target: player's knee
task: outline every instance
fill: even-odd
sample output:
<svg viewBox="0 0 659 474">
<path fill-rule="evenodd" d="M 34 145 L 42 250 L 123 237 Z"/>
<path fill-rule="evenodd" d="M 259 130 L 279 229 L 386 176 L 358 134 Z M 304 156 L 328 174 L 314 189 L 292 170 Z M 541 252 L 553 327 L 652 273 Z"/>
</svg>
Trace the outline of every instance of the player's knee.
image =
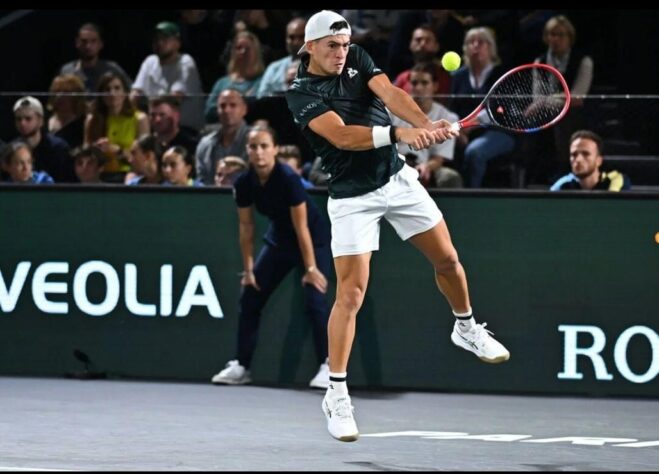
<svg viewBox="0 0 659 474">
<path fill-rule="evenodd" d="M 435 263 L 435 271 L 440 274 L 452 274 L 456 273 L 460 265 L 458 255 L 456 250 L 446 256 L 440 261 Z"/>
<path fill-rule="evenodd" d="M 341 291 L 337 296 L 337 303 L 346 311 L 351 314 L 356 314 L 361 307 L 364 299 L 365 294 L 365 290 L 359 287 L 353 287 L 348 290 Z"/>
</svg>

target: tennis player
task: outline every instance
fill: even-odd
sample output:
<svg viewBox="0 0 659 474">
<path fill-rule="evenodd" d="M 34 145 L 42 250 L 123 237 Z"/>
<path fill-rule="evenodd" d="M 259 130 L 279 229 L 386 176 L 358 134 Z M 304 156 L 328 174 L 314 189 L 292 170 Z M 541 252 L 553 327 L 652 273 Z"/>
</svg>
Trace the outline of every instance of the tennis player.
<svg viewBox="0 0 659 474">
<path fill-rule="evenodd" d="M 472 314 L 465 274 L 440 211 L 418 179 L 418 172 L 404 162 L 397 152 L 396 142 L 402 142 L 421 150 L 456 136 L 447 120 L 432 122 L 403 90 L 395 87 L 361 47 L 350 44 L 351 27 L 340 14 L 324 10 L 313 15 L 306 24 L 304 45 L 299 53 L 304 54 L 296 78 L 286 94 L 287 102 L 297 124 L 317 155 L 322 157 L 322 170 L 330 174 L 328 182 L 328 212 L 331 222 L 331 245 L 337 277 L 336 297 L 328 325 L 330 383 L 322 403 L 330 434 L 341 441 L 355 441 L 359 435 L 346 382 L 347 366 L 355 332 L 356 316 L 362 304 L 367 287 L 372 252 L 378 250 L 380 222 L 383 217 L 388 220 L 402 239 L 411 241 L 434 266 L 436 284 L 449 302 L 456 319 L 451 338 L 454 344 L 475 354 L 484 361 L 496 363 L 508 360 L 509 352 L 485 330 L 485 323 L 477 325 Z M 387 110 L 414 126 L 409 128 L 392 126 Z"/>
</svg>

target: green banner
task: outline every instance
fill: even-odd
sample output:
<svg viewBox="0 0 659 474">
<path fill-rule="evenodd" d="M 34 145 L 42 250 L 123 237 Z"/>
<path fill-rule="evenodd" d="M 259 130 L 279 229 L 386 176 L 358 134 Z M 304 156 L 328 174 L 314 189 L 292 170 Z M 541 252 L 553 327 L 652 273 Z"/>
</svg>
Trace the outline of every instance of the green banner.
<svg viewBox="0 0 659 474">
<path fill-rule="evenodd" d="M 369 287 L 359 319 L 349 370 L 350 386 L 467 391 L 659 396 L 659 327 L 658 321 L 659 297 L 659 200 L 640 196 L 567 193 L 475 193 L 455 191 L 433 195 L 445 217 L 467 274 L 475 316 L 511 351 L 511 360 L 501 365 L 488 365 L 450 343 L 450 334 L 454 319 L 447 303 L 435 286 L 432 267 L 414 247 L 400 240 L 388 224 L 383 224 L 380 251 L 373 255 Z M 230 191 L 216 189 L 124 188 L 0 187 L 0 375 L 60 376 L 83 368 L 73 355 L 75 349 L 88 355 L 95 370 L 107 372 L 108 376 L 208 381 L 235 354 L 240 262 L 236 209 Z M 305 385 L 317 370 L 309 324 L 303 315 L 300 273 L 292 273 L 273 295 L 264 312 L 251 374 L 257 384 Z M 325 213 L 326 193 L 312 195 Z M 259 217 L 257 249 L 266 223 Z M 333 302 L 335 276 L 331 275 L 330 298 Z"/>
</svg>

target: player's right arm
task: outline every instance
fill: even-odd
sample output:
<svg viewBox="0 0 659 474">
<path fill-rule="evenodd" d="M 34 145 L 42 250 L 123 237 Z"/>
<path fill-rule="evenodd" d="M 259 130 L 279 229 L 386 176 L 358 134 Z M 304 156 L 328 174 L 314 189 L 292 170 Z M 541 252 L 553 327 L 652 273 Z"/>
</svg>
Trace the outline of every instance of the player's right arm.
<svg viewBox="0 0 659 474">
<path fill-rule="evenodd" d="M 238 207 L 239 231 L 239 242 L 243 263 L 243 274 L 241 280 L 241 285 L 246 286 L 251 285 L 260 290 L 255 278 L 253 271 L 254 265 L 253 251 L 254 245 L 254 231 L 255 227 L 252 208 L 253 207 Z"/>
<path fill-rule="evenodd" d="M 375 148 L 373 140 L 373 128 L 359 125 L 346 125 L 341 118 L 336 112 L 330 110 L 316 117 L 309 122 L 308 126 L 317 134 L 323 137 L 338 149 L 356 151 L 367 150 Z M 421 128 L 411 128 L 397 127 L 396 132 L 396 140 L 403 142 L 416 149 L 427 148 L 436 142 L 432 132 Z"/>
</svg>

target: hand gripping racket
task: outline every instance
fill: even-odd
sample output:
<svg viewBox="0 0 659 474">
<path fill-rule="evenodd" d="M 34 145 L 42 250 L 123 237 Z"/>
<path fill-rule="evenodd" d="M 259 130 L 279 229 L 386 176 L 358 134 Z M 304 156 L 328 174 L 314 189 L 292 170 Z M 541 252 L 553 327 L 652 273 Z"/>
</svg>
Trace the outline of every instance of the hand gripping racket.
<svg viewBox="0 0 659 474">
<path fill-rule="evenodd" d="M 568 111 L 571 99 L 569 89 L 561 73 L 549 65 L 536 63 L 519 66 L 507 72 L 497 80 L 479 106 L 468 116 L 452 124 L 451 128 L 456 131 L 465 128 L 480 126 L 495 127 L 518 133 L 532 133 L 550 127 L 563 118 Z"/>
</svg>

